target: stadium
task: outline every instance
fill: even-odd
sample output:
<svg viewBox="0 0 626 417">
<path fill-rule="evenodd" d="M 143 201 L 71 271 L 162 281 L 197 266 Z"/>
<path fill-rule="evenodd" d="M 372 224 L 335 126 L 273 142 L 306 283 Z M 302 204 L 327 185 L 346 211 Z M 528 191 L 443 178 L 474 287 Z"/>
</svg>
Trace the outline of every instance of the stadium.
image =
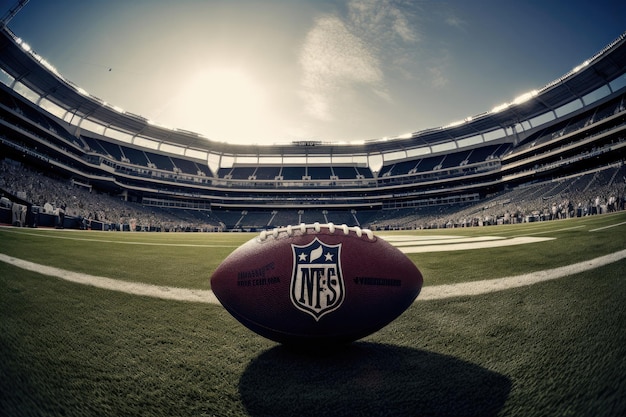
<svg viewBox="0 0 626 417">
<path fill-rule="evenodd" d="M 626 32 L 565 75 L 508 103 L 449 125 L 391 138 L 342 143 L 311 140 L 272 145 L 241 145 L 213 141 L 188 130 L 166 128 L 90 95 L 61 74 L 4 24 L 0 36 L 0 145 L 1 153 L 0 262 L 1 356 L 0 407 L 5 415 L 508 415 L 623 415 L 626 411 L 625 321 L 626 141 Z M 424 273 L 425 286 L 417 301 L 396 321 L 368 338 L 326 355 L 299 354 L 255 335 L 237 324 L 210 296 L 209 276 L 230 252 L 262 231 L 290 224 L 339 223 L 371 229 L 402 249 Z"/>
</svg>

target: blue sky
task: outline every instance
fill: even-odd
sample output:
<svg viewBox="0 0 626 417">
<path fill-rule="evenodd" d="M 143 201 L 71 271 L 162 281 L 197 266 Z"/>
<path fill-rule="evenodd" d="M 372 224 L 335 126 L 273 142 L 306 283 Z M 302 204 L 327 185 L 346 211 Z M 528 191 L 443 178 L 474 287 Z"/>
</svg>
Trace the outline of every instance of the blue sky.
<svg viewBox="0 0 626 417">
<path fill-rule="evenodd" d="M 31 0 L 7 26 L 70 80 L 92 94 L 123 109 L 168 126 L 194 131 L 216 141 L 265 144 L 297 140 L 358 141 L 388 137 L 448 124 L 481 113 L 533 89 L 539 89 L 592 56 L 626 30 L 626 2 L 619 0 L 578 1 L 451 0 L 447 1 L 409 0 L 267 0 L 164 1 L 156 0 Z M 2 3 L 0 11 L 3 15 L 16 1 Z"/>
</svg>

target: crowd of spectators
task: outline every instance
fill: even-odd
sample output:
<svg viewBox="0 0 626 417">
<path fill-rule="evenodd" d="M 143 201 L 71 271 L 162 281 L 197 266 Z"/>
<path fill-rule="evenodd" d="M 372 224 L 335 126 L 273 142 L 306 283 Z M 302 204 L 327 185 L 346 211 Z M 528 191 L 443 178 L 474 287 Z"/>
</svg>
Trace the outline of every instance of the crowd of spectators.
<svg viewBox="0 0 626 417">
<path fill-rule="evenodd" d="M 80 219 L 84 228 L 90 228 L 92 224 L 107 225 L 108 230 L 169 230 L 174 231 L 197 230 L 214 230 L 217 225 L 202 223 L 185 217 L 182 212 L 177 214 L 168 213 L 159 209 L 125 201 L 121 198 L 98 192 L 91 187 L 76 181 L 49 177 L 11 160 L 3 159 L 0 163 L 0 190 L 38 207 L 40 212 L 51 214 L 68 216 Z"/>
<path fill-rule="evenodd" d="M 377 229 L 408 229 L 465 227 L 553 220 L 599 214 L 626 209 L 626 165 L 621 165 L 559 181 L 534 184 L 502 192 L 478 203 L 471 203 L 464 207 L 445 205 L 422 208 L 409 208 L 397 210 L 384 210 L 370 218 L 371 224 L 364 225 Z M 207 218 L 191 215 L 183 210 L 167 210 L 126 201 L 122 198 L 98 192 L 88 185 L 72 180 L 49 177 L 9 159 L 2 159 L 0 163 L 0 189 L 8 195 L 0 195 L 5 206 L 12 196 L 37 208 L 40 212 L 79 219 L 83 228 L 105 230 L 184 231 L 222 231 L 224 226 L 217 217 Z"/>
<path fill-rule="evenodd" d="M 482 201 L 453 209 L 445 205 L 404 209 L 389 213 L 387 217 L 374 221 L 373 228 L 387 230 L 402 229 L 441 228 L 467 227 L 555 220 L 608 213 L 620 210 L 626 210 L 626 165 L 621 165 L 553 182 L 546 182 L 519 187 L 515 189 L 504 191 Z"/>
</svg>

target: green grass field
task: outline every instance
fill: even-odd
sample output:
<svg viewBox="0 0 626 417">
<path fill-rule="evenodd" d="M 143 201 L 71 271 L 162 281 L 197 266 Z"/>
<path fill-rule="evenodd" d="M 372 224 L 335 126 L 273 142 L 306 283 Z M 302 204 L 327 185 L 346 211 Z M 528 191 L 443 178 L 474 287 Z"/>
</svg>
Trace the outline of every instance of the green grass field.
<svg viewBox="0 0 626 417">
<path fill-rule="evenodd" d="M 246 330 L 218 305 L 157 299 L 95 288 L 31 272 L 0 261 L 0 414 L 10 416 L 490 416 L 626 416 L 626 259 L 602 267 L 543 283 L 481 295 L 415 302 L 402 316 L 377 333 L 336 351 L 315 354 L 292 351 Z M 247 234 L 208 234 L 132 233 L 0 228 L 0 253 L 49 266 L 127 281 L 208 290 L 211 272 L 235 248 L 255 235 Z M 541 271 L 584 261 L 626 249 L 626 212 L 553 222 L 479 228 L 386 233 L 421 237 L 432 235 L 521 237 L 534 236 L 555 238 L 544 242 L 497 248 L 408 254 L 419 267 L 428 286 L 497 278 Z"/>
</svg>

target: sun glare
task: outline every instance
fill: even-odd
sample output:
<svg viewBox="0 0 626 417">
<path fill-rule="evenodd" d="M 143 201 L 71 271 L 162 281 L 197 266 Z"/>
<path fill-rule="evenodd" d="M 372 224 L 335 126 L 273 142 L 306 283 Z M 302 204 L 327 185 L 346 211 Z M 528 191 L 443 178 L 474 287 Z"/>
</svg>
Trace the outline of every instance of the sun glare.
<svg viewBox="0 0 626 417">
<path fill-rule="evenodd" d="M 215 68 L 198 72 L 183 83 L 178 95 L 168 112 L 170 117 L 175 117 L 177 125 L 189 127 L 214 139 L 222 139 L 227 140 L 233 137 L 249 136 L 253 141 L 255 132 L 264 128 L 268 122 L 268 95 L 261 83 L 257 81 L 246 71 L 236 68 Z"/>
</svg>

